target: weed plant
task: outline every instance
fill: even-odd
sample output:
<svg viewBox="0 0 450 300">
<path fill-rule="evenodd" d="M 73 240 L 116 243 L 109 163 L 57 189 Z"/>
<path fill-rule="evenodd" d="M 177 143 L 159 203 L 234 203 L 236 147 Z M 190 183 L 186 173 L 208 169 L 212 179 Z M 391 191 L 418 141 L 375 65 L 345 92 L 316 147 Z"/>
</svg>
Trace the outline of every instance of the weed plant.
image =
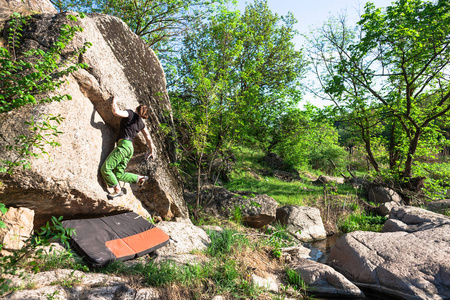
<svg viewBox="0 0 450 300">
<path fill-rule="evenodd" d="M 242 251 L 243 247 L 249 246 L 249 240 L 243 235 L 234 230 L 225 229 L 221 232 L 213 231 L 208 232 L 211 242 L 206 251 L 207 254 L 214 257 L 222 257 L 230 254 L 234 251 Z"/>
<path fill-rule="evenodd" d="M 369 213 L 363 213 L 349 215 L 346 219 L 339 223 L 339 228 L 342 232 L 346 233 L 354 231 L 369 231 L 380 232 L 384 224 L 387 219 L 386 217 L 374 215 Z"/>
<path fill-rule="evenodd" d="M 286 269 L 287 279 L 290 285 L 302 295 L 302 299 L 313 299 L 312 297 L 308 296 L 307 291 L 308 288 L 307 285 L 301 277 L 296 271 L 289 268 Z"/>
<path fill-rule="evenodd" d="M 268 237 L 262 241 L 262 245 L 266 245 L 272 248 L 272 253 L 275 258 L 280 258 L 282 254 L 281 248 L 292 246 L 295 244 L 293 237 L 287 230 L 285 226 L 284 226 L 278 222 L 275 222 L 272 228 L 267 229 L 266 233 L 268 234 Z"/>
</svg>

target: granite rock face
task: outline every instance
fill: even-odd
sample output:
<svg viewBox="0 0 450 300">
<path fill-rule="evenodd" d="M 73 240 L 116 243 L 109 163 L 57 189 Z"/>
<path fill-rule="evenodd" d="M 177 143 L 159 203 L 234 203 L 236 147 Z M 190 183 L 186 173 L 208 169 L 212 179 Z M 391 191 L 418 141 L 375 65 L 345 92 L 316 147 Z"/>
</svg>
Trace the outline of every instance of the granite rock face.
<svg viewBox="0 0 450 300">
<path fill-rule="evenodd" d="M 73 100 L 25 107 L 0 115 L 0 147 L 13 143 L 15 136 L 29 132 L 24 122 L 33 118 L 38 121 L 45 114 L 62 115 L 66 120 L 57 128 L 64 133 L 57 138 L 62 146 L 47 149 L 52 161 L 44 157 L 31 160 L 32 168 L 28 170 L 19 170 L 12 176 L 4 176 L 0 179 L 5 183 L 5 188 L 0 195 L 0 201 L 8 206 L 21 206 L 35 210 L 35 227 L 43 224 L 53 215 L 62 215 L 66 219 L 101 216 L 113 213 L 133 211 L 143 216 L 158 215 L 166 219 L 187 218 L 188 214 L 177 172 L 169 165 L 174 159 L 174 147 L 171 137 L 162 132 L 161 125 L 169 126 L 173 124 L 170 103 L 166 89 L 165 75 L 161 65 L 153 51 L 118 18 L 99 14 L 92 14 L 76 22 L 85 30 L 76 35 L 72 43 L 64 51 L 64 57 L 88 42 L 93 45 L 77 59 L 89 65 L 88 70 L 81 70 L 67 77 L 68 83 L 54 93 L 71 95 Z M 142 158 L 147 150 L 143 137 L 136 138 L 134 142 L 135 150 L 133 159 L 129 163 L 127 171 L 150 176 L 150 182 L 140 189 L 133 185 L 126 184 L 127 194 L 113 201 L 108 201 L 106 197 L 107 191 L 99 172 L 99 168 L 114 146 L 120 120 L 111 113 L 111 104 L 108 100 L 111 95 L 115 95 L 120 108 L 134 109 L 140 104 L 148 104 L 151 113 L 146 123 L 156 147 L 158 156 L 156 160 L 146 161 Z M 23 34 L 23 49 L 35 48 L 48 49 L 58 36 L 61 26 L 68 22 L 67 13 L 53 14 L 33 15 Z M 1 151 L 0 159 L 15 159 L 11 154 Z"/>
<path fill-rule="evenodd" d="M 339 271 L 358 286 L 369 291 L 403 299 L 450 299 L 450 218 L 415 207 L 401 207 L 392 209 L 389 220 L 385 224 L 382 233 L 366 232 L 352 232 L 341 237 L 331 251 L 327 264 Z"/>
<path fill-rule="evenodd" d="M 302 258 L 300 258 L 289 266 L 292 270 L 296 271 L 306 283 L 308 290 L 316 296 L 349 299 L 359 299 L 364 298 L 364 293 L 355 285 L 339 273 L 329 266 L 317 262 Z"/>
<path fill-rule="evenodd" d="M 33 230 L 34 220 L 34 211 L 26 208 L 16 208 L 12 207 L 3 215 L 1 215 L 1 221 L 5 223 L 5 228 L 0 228 L 0 242 L 3 246 L 2 250 L 0 254 L 7 254 L 6 251 L 17 250 L 21 249 L 24 245 L 24 242 L 30 237 Z"/>
<path fill-rule="evenodd" d="M 306 207 L 295 205 L 289 205 L 277 209 L 276 215 L 277 221 L 286 226 L 287 230 L 296 236 L 300 240 L 306 242 L 316 240 L 321 240 L 326 238 L 326 231 L 323 224 L 319 209 L 310 207 Z"/>
<path fill-rule="evenodd" d="M 21 13 L 23 15 L 29 15 L 39 13 L 55 13 L 58 11 L 54 7 L 49 0 L 0 0 L 0 22 L 8 19 L 10 15 L 15 12 Z"/>
</svg>

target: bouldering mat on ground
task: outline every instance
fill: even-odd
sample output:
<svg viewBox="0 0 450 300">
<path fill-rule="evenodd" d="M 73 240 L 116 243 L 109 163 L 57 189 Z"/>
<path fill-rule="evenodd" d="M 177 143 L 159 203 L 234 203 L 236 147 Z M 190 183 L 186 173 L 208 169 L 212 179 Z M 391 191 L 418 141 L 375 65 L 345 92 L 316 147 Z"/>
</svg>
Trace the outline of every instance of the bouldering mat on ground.
<svg viewBox="0 0 450 300">
<path fill-rule="evenodd" d="M 149 253 L 167 244 L 169 240 L 169 236 L 164 232 L 140 216 L 133 212 L 130 212 L 101 218 L 91 219 L 83 219 L 62 221 L 64 228 L 74 228 L 76 233 L 72 235 L 72 244 L 93 266 L 102 266 L 115 261 L 123 261 L 139 257 Z"/>
</svg>

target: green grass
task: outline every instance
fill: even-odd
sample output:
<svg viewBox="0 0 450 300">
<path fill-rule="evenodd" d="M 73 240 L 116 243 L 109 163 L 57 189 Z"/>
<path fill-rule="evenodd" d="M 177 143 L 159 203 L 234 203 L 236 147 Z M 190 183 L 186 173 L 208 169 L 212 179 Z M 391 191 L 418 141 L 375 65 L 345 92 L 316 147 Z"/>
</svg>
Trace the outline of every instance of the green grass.
<svg viewBox="0 0 450 300">
<path fill-rule="evenodd" d="M 359 213 L 355 214 L 351 214 L 344 220 L 339 224 L 339 228 L 342 232 L 346 233 L 354 231 L 369 231 L 380 232 L 387 218 L 385 217 L 373 215 L 369 213 Z"/>
<path fill-rule="evenodd" d="M 266 176 L 260 176 L 261 181 L 253 177 L 250 170 L 256 171 L 267 168 L 261 163 L 264 153 L 245 148 L 241 148 L 237 156 L 236 164 L 234 170 L 230 176 L 230 181 L 223 186 L 230 191 L 249 191 L 260 194 L 266 194 L 276 200 L 281 206 L 286 205 L 308 205 L 316 202 L 316 200 L 324 195 L 324 189 L 323 185 L 316 185 L 312 184 L 313 179 L 300 175 L 300 180 L 289 182 L 282 181 L 274 177 Z M 347 195 L 348 193 L 355 194 L 355 191 L 350 185 L 336 185 L 337 190 L 334 194 Z M 310 170 L 305 170 L 309 173 L 317 178 L 319 175 Z"/>
<path fill-rule="evenodd" d="M 237 231 L 225 229 L 222 233 L 213 231 L 208 232 L 212 241 L 205 252 L 209 258 L 208 262 L 197 264 L 189 264 L 180 266 L 171 261 L 162 262 L 157 264 L 151 261 L 140 262 L 130 265 L 119 262 L 114 263 L 100 269 L 102 273 L 131 276 L 139 278 L 144 285 L 158 287 L 167 287 L 174 284 L 188 290 L 190 294 L 190 298 L 199 298 L 198 295 L 204 296 L 206 294 L 213 296 L 219 294 L 226 294 L 238 299 L 244 298 L 249 299 L 257 299 L 262 290 L 252 285 L 246 273 L 246 266 L 239 262 L 235 257 L 239 255 L 246 247 L 250 247 L 248 239 Z"/>
<path fill-rule="evenodd" d="M 243 235 L 234 230 L 224 229 L 222 232 L 210 231 L 208 233 L 210 237 L 211 241 L 206 251 L 207 254 L 214 257 L 221 257 L 225 256 L 229 254 L 233 251 L 241 251 L 244 247 L 249 246 L 249 242 L 247 238 Z"/>
</svg>

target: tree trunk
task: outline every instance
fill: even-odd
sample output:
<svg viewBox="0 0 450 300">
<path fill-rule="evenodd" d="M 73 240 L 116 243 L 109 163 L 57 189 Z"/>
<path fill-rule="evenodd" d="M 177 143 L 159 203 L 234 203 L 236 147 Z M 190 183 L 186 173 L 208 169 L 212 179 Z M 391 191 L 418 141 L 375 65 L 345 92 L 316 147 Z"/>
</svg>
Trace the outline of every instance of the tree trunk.
<svg viewBox="0 0 450 300">
<path fill-rule="evenodd" d="M 405 164 L 405 168 L 402 174 L 403 179 L 404 178 L 411 178 L 412 176 L 412 171 L 413 155 L 415 154 L 422 131 L 418 129 L 410 143 L 409 149 L 407 157 Z"/>
</svg>

